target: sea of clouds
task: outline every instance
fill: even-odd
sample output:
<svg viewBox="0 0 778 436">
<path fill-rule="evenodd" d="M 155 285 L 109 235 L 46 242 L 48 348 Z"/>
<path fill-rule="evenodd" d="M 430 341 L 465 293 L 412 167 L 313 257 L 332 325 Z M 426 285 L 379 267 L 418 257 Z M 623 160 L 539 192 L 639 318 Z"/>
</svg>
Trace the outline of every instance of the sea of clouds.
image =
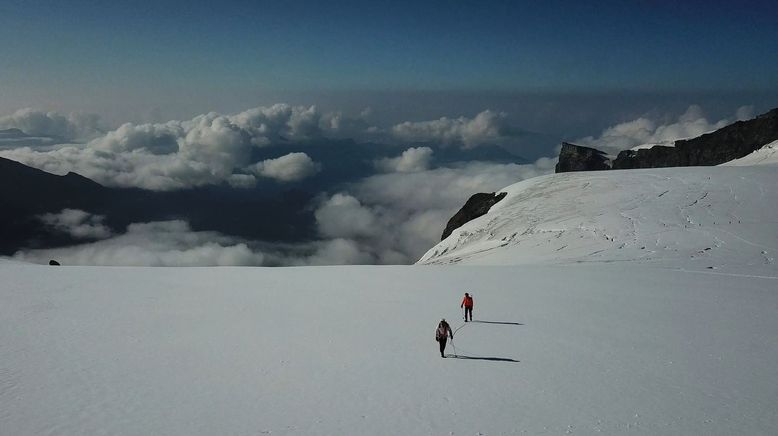
<svg viewBox="0 0 778 436">
<path fill-rule="evenodd" d="M 260 177 L 291 184 L 328 170 L 304 152 L 292 152 L 257 162 L 251 162 L 251 149 L 279 143 L 293 144 L 323 138 L 357 138 L 398 144 L 396 156 L 373 159 L 374 173 L 337 187 L 324 187 L 311 206 L 319 239 L 295 244 L 270 244 L 207 231 L 193 231 L 184 220 L 132 224 L 116 235 L 103 225 L 104 218 L 86 211 L 69 209 L 40 216 L 41 224 L 86 242 L 70 247 L 19 251 L 14 258 L 43 263 L 54 257 L 65 264 L 178 266 L 185 265 L 262 265 L 405 264 L 413 262 L 438 241 L 448 219 L 476 192 L 492 192 L 521 180 L 553 172 L 556 158 L 551 156 L 528 164 L 470 161 L 435 165 L 435 151 L 429 146 L 400 146 L 404 143 L 427 143 L 465 149 L 511 141 L 522 130 L 509 124 L 504 113 L 486 110 L 469 117 L 404 122 L 384 128 L 371 123 L 369 109 L 352 118 L 339 113 L 322 113 L 315 107 L 278 104 L 226 115 L 214 113 L 199 115 L 189 120 L 142 124 L 127 123 L 111 130 L 101 130 L 98 117 L 81 114 L 61 114 L 24 109 L 0 118 L 0 128 L 18 128 L 28 134 L 63 138 L 61 143 L 44 150 L 26 146 L 0 150 L 0 155 L 55 174 L 74 171 L 108 186 L 166 191 L 215 184 L 228 184 L 236 189 L 252 188 Z M 708 121 L 699 106 L 690 106 L 686 112 L 676 117 L 642 117 L 607 128 L 600 135 L 581 138 L 577 142 L 611 153 L 648 143 L 660 143 L 699 135 L 753 115 L 750 107 L 739 108 L 732 119 Z"/>
</svg>

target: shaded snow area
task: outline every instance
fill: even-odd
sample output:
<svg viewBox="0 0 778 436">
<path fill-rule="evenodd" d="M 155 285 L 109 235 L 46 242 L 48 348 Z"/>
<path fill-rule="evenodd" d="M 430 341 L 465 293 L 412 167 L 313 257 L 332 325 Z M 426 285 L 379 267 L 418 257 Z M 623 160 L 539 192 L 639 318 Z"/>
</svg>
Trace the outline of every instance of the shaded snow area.
<svg viewBox="0 0 778 436">
<path fill-rule="evenodd" d="M 534 266 L 227 268 L 52 267 L 3 262 L 0 266 L 0 428 L 2 435 L 160 434 L 171 435 L 353 435 L 646 434 L 766 435 L 777 433 L 778 375 L 778 279 L 707 274 L 631 263 Z M 433 332 L 441 316 L 448 318 L 456 332 L 446 360 L 439 356 Z M 474 323 L 463 323 L 458 303 L 466 290 L 475 296 Z"/>
<path fill-rule="evenodd" d="M 526 180 L 503 189 L 508 195 L 485 215 L 464 225 L 426 253 L 419 262 L 425 264 L 492 264 L 640 263 L 674 269 L 705 271 L 713 273 L 767 276 L 778 276 L 775 260 L 778 250 L 778 167 L 774 165 L 734 167 L 697 167 L 554 174 Z"/>
</svg>

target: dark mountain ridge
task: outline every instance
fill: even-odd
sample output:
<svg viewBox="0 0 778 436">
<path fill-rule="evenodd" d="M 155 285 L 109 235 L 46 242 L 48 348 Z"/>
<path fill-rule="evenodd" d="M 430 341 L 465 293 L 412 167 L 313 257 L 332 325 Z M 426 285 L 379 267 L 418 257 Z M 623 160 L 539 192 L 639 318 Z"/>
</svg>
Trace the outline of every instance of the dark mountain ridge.
<svg viewBox="0 0 778 436">
<path fill-rule="evenodd" d="M 612 169 L 654 168 L 684 166 L 713 166 L 746 156 L 767 144 L 778 139 L 778 107 L 751 120 L 739 121 L 714 131 L 694 138 L 675 141 L 672 147 L 658 145 L 650 148 L 635 150 L 625 150 L 618 153 L 617 157 L 610 162 L 605 157 L 605 153 L 596 149 L 563 142 L 555 172 L 607 170 Z"/>
<path fill-rule="evenodd" d="M 9 255 L 22 248 L 58 247 L 83 242 L 59 231 L 44 226 L 38 216 L 47 213 L 57 213 L 66 208 L 82 210 L 106 217 L 104 223 L 114 231 L 121 234 L 129 223 L 182 219 L 188 221 L 193 230 L 211 230 L 238 237 L 275 242 L 294 242 L 309 239 L 315 232 L 312 214 L 305 208 L 314 195 L 301 190 L 285 190 L 267 194 L 254 190 L 237 190 L 224 187 L 212 186 L 169 192 L 159 192 L 136 189 L 106 187 L 76 173 L 58 176 L 0 157 L 0 254 Z"/>
<path fill-rule="evenodd" d="M 612 162 L 606 153 L 594 148 L 563 142 L 555 170 L 556 173 L 579 171 L 595 171 L 617 169 L 650 168 L 681 166 L 713 166 L 743 157 L 778 139 L 778 107 L 751 120 L 739 121 L 714 131 L 695 138 L 675 141 L 674 147 L 657 146 L 647 149 L 621 151 Z M 503 197 L 493 193 L 477 193 L 470 197 L 467 202 L 448 222 L 441 239 L 445 239 L 458 227 L 488 212 L 489 208 Z"/>
</svg>

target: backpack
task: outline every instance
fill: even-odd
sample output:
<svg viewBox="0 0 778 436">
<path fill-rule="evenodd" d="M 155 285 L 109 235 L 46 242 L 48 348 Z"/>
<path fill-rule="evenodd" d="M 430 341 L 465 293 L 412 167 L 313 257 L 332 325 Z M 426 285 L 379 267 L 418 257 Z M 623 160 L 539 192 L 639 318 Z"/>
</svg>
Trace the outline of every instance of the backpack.
<svg viewBox="0 0 778 436">
<path fill-rule="evenodd" d="M 436 340 L 439 340 L 447 337 L 449 328 L 447 324 L 440 322 L 436 330 Z"/>
</svg>

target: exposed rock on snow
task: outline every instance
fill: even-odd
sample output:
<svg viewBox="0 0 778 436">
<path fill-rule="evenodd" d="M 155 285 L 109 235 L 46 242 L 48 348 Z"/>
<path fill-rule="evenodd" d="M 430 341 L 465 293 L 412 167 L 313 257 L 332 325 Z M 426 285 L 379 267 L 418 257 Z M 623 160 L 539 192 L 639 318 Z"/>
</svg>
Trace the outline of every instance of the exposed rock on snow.
<svg viewBox="0 0 778 436">
<path fill-rule="evenodd" d="M 507 193 L 501 192 L 499 193 L 478 193 L 471 196 L 460 210 L 449 220 L 443 233 L 441 239 L 442 240 L 448 237 L 452 231 L 470 221 L 487 213 L 492 206 L 504 198 Z"/>
<path fill-rule="evenodd" d="M 778 139 L 778 107 L 751 120 L 737 122 L 710 133 L 695 138 L 676 141 L 674 147 L 659 146 L 635 150 L 627 150 L 620 152 L 613 162 L 613 169 L 648 168 L 687 166 L 709 166 L 718 165 L 734 159 L 741 158 L 769 143 Z"/>
<path fill-rule="evenodd" d="M 607 155 L 603 152 L 592 148 L 569 143 L 563 141 L 559 155 L 559 159 L 555 169 L 556 173 L 579 171 L 588 171 L 605 170 L 610 169 L 610 162 Z"/>
<path fill-rule="evenodd" d="M 775 224 L 778 206 L 778 167 L 764 165 L 744 167 L 677 168 L 555 174 L 526 180 L 503 189 L 508 195 L 486 214 L 462 226 L 426 253 L 419 262 L 423 264 L 520 264 L 602 262 L 629 262 L 694 265 L 698 269 L 715 269 L 719 271 L 747 268 L 761 275 L 778 275 L 774 261 L 778 248 L 778 228 Z"/>
<path fill-rule="evenodd" d="M 612 169 L 657 168 L 688 166 L 714 166 L 743 157 L 778 139 L 778 107 L 751 120 L 737 122 L 695 138 L 657 144 L 646 144 L 621 151 L 615 159 L 609 161 L 605 153 L 596 149 L 562 142 L 556 173 L 575 171 L 588 171 Z"/>
</svg>

